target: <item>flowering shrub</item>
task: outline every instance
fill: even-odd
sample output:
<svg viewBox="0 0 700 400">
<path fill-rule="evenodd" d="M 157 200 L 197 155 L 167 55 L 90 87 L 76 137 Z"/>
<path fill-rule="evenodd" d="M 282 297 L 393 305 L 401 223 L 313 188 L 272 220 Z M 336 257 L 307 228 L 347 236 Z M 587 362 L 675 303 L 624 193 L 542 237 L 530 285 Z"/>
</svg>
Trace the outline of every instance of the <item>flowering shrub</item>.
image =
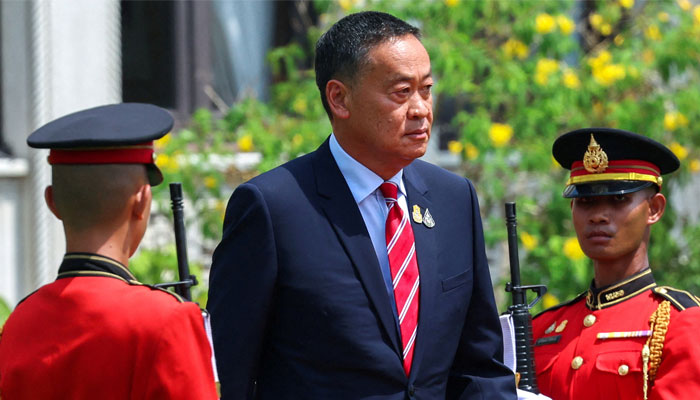
<svg viewBox="0 0 700 400">
<path fill-rule="evenodd" d="M 219 238 L 224 205 L 234 186 L 244 179 L 313 149 L 331 132 L 309 66 L 314 42 L 332 23 L 347 13 L 368 9 L 386 11 L 422 27 L 424 43 L 431 56 L 435 85 L 435 109 L 441 134 L 451 138 L 446 148 L 462 158 L 457 172 L 471 178 L 479 191 L 487 242 L 492 254 L 501 250 L 506 237 L 503 210 L 504 201 L 517 201 L 523 278 L 525 284 L 544 283 L 550 287 L 549 306 L 588 287 L 593 269 L 578 245 L 570 218 L 569 202 L 561 197 L 567 174 L 551 157 L 551 144 L 564 131 L 587 126 L 615 127 L 639 132 L 667 144 L 682 161 L 681 170 L 665 180 L 664 193 L 684 183 L 691 174 L 700 170 L 699 136 L 692 129 L 700 124 L 700 5 L 689 0 L 642 2 L 623 0 L 608 2 L 492 1 L 446 0 L 442 1 L 344 0 L 334 3 L 321 1 L 314 3 L 322 25 L 311 30 L 307 42 L 273 50 L 269 60 L 278 79 L 268 103 L 247 99 L 218 119 L 206 110 L 194 114 L 192 126 L 178 133 L 163 146 L 159 162 L 169 180 L 182 180 L 205 236 L 213 243 Z M 666 216 L 653 229 L 650 260 L 658 280 L 700 293 L 700 263 L 695 262 L 700 248 L 691 245 L 700 239 L 700 229 L 669 207 Z M 213 159 L 249 151 L 261 152 L 262 160 L 255 171 L 246 171 L 228 164 L 217 166 Z M 181 165 L 192 154 L 201 155 L 200 161 Z M 443 114 L 449 103 L 457 105 L 455 113 Z M 499 286 L 506 277 L 495 277 Z"/>
</svg>

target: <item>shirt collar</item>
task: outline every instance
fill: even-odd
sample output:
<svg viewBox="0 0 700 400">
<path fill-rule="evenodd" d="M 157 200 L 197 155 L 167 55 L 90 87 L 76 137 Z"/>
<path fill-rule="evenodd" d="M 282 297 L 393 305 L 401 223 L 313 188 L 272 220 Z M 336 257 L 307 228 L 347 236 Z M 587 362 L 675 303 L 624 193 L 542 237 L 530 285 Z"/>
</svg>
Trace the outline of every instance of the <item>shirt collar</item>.
<svg viewBox="0 0 700 400">
<path fill-rule="evenodd" d="M 593 310 L 605 308 L 629 299 L 643 292 L 656 286 L 656 284 L 650 268 L 647 268 L 617 283 L 600 288 L 595 288 L 593 281 L 586 295 L 586 304 L 589 309 Z"/>
<path fill-rule="evenodd" d="M 59 268 L 58 279 L 69 277 L 84 276 L 102 276 L 115 278 L 123 280 L 127 282 L 137 282 L 136 278 L 124 265 L 113 259 L 101 255 L 89 253 L 66 253 L 62 263 Z"/>
<path fill-rule="evenodd" d="M 377 188 L 385 181 L 375 173 L 356 160 L 351 156 L 342 148 L 333 134 L 331 134 L 329 144 L 331 153 L 337 164 L 349 187 L 355 201 L 359 203 L 377 190 Z M 394 183 L 398 186 L 399 192 L 405 196 L 406 192 L 402 177 L 403 173 L 403 168 L 396 175 L 389 179 L 390 182 Z"/>
</svg>

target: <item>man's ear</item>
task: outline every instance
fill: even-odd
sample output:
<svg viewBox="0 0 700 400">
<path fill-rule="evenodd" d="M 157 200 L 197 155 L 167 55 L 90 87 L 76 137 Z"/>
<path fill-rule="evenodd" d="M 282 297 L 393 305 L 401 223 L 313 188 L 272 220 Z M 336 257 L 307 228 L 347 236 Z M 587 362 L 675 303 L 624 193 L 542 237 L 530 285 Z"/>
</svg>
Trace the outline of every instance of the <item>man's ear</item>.
<svg viewBox="0 0 700 400">
<path fill-rule="evenodd" d="M 141 185 L 137 193 L 135 194 L 133 202 L 132 214 L 137 220 L 147 219 L 150 214 L 150 209 L 152 196 L 151 187 L 148 183 L 143 185 Z"/>
<path fill-rule="evenodd" d="M 330 109 L 333 116 L 344 120 L 350 116 L 350 111 L 347 106 L 347 103 L 349 95 L 349 88 L 343 83 L 337 80 L 329 80 L 326 85 L 325 92 L 326 90 L 326 98 Z"/>
<path fill-rule="evenodd" d="M 660 193 L 656 193 L 650 197 L 648 201 L 649 203 L 649 208 L 648 225 L 651 225 L 659 221 L 664 213 L 666 204 L 666 199 L 664 195 Z"/>
<path fill-rule="evenodd" d="M 47 205 L 51 212 L 60 220 L 62 219 L 59 213 L 55 204 L 52 185 L 50 185 L 45 188 L 44 194 L 44 198 Z"/>
</svg>

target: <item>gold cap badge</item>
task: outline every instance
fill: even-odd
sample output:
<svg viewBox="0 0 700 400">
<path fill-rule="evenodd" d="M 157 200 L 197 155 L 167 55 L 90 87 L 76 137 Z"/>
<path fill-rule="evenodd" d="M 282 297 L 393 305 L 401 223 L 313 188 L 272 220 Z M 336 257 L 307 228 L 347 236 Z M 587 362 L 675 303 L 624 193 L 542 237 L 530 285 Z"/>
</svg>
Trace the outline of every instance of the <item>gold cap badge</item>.
<svg viewBox="0 0 700 400">
<path fill-rule="evenodd" d="M 588 150 L 584 153 L 583 163 L 586 170 L 591 173 L 602 173 L 607 169 L 608 165 L 608 158 L 606 153 L 602 149 L 598 143 L 597 143 L 594 138 L 592 133 L 590 142 L 588 146 Z"/>
</svg>

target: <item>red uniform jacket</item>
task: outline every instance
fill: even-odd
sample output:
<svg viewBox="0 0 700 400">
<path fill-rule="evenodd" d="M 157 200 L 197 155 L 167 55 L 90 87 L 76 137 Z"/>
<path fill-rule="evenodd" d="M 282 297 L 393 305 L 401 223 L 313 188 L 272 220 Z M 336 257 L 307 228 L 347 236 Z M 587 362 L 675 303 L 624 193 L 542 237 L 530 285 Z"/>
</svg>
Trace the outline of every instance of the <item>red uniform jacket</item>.
<svg viewBox="0 0 700 400">
<path fill-rule="evenodd" d="M 7 321 L 0 337 L 0 396 L 3 400 L 28 399 L 216 399 L 210 349 L 200 310 L 196 304 L 184 302 L 168 292 L 139 284 L 126 268 L 114 260 L 98 255 L 73 253 L 65 256 L 56 281 L 42 287 L 19 304 Z"/>
<path fill-rule="evenodd" d="M 700 394 L 700 346 L 697 341 L 700 327 L 700 300 L 689 293 L 655 285 L 651 270 L 647 269 L 621 282 L 601 289 L 592 288 L 569 303 L 545 311 L 534 318 L 533 328 L 536 376 L 540 391 L 554 400 L 579 399 L 643 399 L 643 387 L 644 383 L 642 350 L 650 335 L 650 317 L 664 299 L 671 302 L 670 321 L 665 337 L 661 359 L 654 380 L 648 384 L 648 399 L 697 399 Z"/>
</svg>

